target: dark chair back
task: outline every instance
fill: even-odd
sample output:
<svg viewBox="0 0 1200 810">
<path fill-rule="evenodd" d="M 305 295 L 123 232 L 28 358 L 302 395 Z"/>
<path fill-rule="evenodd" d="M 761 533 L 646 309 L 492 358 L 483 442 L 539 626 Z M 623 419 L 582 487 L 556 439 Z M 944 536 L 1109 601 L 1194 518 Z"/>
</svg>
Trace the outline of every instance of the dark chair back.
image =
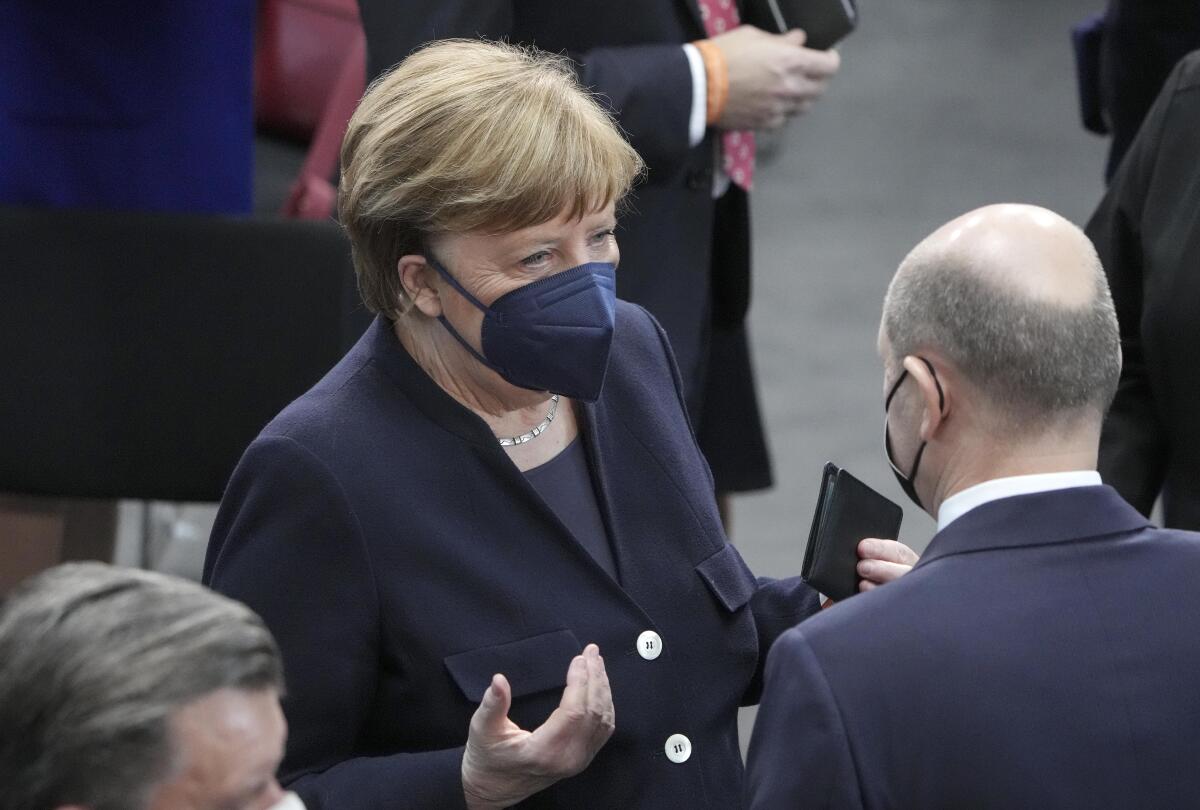
<svg viewBox="0 0 1200 810">
<path fill-rule="evenodd" d="M 357 296 L 347 242 L 335 223 L 0 207 L 0 492 L 50 496 L 216 501 L 243 450 L 267 421 L 331 367 L 370 321 Z"/>
</svg>

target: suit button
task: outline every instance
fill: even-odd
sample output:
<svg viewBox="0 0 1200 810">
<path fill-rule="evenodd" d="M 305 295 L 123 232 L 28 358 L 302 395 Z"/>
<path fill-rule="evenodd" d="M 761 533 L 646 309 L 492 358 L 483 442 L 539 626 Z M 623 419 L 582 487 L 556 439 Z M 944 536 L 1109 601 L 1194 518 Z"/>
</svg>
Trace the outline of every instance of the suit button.
<svg viewBox="0 0 1200 810">
<path fill-rule="evenodd" d="M 660 635 L 653 631 L 648 630 L 641 633 L 638 637 L 636 643 L 638 652 L 644 660 L 655 660 L 661 653 L 663 644 Z"/>
<path fill-rule="evenodd" d="M 686 180 L 687 185 L 690 189 L 697 190 L 706 189 L 711 191 L 713 182 L 712 170 L 693 170 L 688 173 Z"/>
<path fill-rule="evenodd" d="M 692 752 L 692 746 L 690 740 L 685 736 L 681 734 L 673 734 L 666 740 L 665 747 L 665 751 L 666 755 L 671 762 L 679 764 L 686 762 L 689 759 Z"/>
</svg>

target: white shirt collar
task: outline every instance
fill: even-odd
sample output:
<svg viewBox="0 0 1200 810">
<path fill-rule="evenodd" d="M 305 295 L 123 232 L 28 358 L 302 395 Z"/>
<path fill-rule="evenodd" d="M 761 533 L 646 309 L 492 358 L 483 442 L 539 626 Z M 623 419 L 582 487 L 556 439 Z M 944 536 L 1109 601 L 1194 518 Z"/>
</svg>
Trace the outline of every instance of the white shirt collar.
<svg viewBox="0 0 1200 810">
<path fill-rule="evenodd" d="M 938 531 L 942 530 L 971 510 L 986 503 L 1008 497 L 1077 487 L 1102 485 L 1100 474 L 1093 470 L 1082 470 L 1006 477 L 990 480 L 962 490 L 944 501 L 938 510 Z"/>
</svg>

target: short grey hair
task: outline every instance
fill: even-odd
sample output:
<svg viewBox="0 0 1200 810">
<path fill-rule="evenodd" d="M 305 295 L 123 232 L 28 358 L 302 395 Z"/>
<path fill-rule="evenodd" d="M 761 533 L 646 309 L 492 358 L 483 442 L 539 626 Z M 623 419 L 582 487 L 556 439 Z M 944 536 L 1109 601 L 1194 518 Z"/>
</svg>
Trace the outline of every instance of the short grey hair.
<svg viewBox="0 0 1200 810">
<path fill-rule="evenodd" d="M 188 581 L 159 574 L 92 563 L 74 563 L 53 568 L 19 585 L 0 608 L 0 810 L 50 810 L 61 805 L 80 804 L 95 810 L 131 810 L 144 807 L 153 788 L 171 773 L 175 758 L 169 726 L 174 711 L 223 687 L 249 690 L 282 689 L 282 667 L 277 646 L 260 618 L 245 606 Z"/>
<path fill-rule="evenodd" d="M 984 393 L 1004 425 L 1037 429 L 1090 411 L 1102 416 L 1112 402 L 1121 371 L 1121 353 L 1117 318 L 1103 268 L 1093 252 L 1093 297 L 1083 306 L 1069 306 L 1032 297 L 944 256 L 930 256 L 919 249 L 909 256 L 891 284 L 884 305 L 883 326 L 894 360 L 932 350 L 940 352 L 972 383 Z"/>
</svg>

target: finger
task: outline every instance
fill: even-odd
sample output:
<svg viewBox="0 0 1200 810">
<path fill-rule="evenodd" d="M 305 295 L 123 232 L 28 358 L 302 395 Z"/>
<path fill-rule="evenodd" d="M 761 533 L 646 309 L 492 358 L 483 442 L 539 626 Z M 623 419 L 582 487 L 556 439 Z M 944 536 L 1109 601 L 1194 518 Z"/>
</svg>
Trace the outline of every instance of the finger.
<svg viewBox="0 0 1200 810">
<path fill-rule="evenodd" d="M 859 580 L 858 590 L 861 592 L 866 592 L 878 587 L 879 587 L 876 583 L 866 580 Z"/>
<path fill-rule="evenodd" d="M 769 114 L 761 121 L 759 129 L 770 130 L 779 129 L 785 124 L 787 115 L 781 110 Z"/>
<path fill-rule="evenodd" d="M 899 578 L 910 571 L 912 567 L 904 564 L 872 560 L 862 560 L 857 565 L 857 572 L 862 579 L 880 584 L 884 584 Z"/>
<path fill-rule="evenodd" d="M 595 654 L 589 657 L 588 706 L 589 717 L 595 719 L 596 727 L 593 737 L 596 750 L 611 736 L 615 726 L 615 710 L 612 699 L 611 689 L 603 659 L 599 654 L 598 648 L 593 647 Z"/>
<path fill-rule="evenodd" d="M 474 714 L 471 723 L 472 727 L 481 732 L 498 732 L 504 729 L 508 724 L 507 715 L 511 705 L 511 688 L 504 674 L 495 674 L 484 695 L 479 707 Z"/>
<path fill-rule="evenodd" d="M 796 71 L 815 79 L 829 79 L 839 71 L 841 62 L 840 55 L 835 51 L 822 51 L 810 49 L 804 49 L 799 55 L 795 64 Z"/>
<path fill-rule="evenodd" d="M 858 549 L 860 559 L 871 559 L 904 564 L 910 566 L 918 563 L 919 557 L 909 546 L 894 540 L 867 538 L 859 542 Z"/>
<path fill-rule="evenodd" d="M 805 31 L 801 29 L 792 29 L 781 35 L 788 43 L 802 48 L 807 40 L 807 35 Z"/>
<path fill-rule="evenodd" d="M 571 714 L 582 712 L 586 709 L 587 697 L 588 667 L 585 654 L 573 657 L 569 666 L 566 677 L 566 683 L 560 703 L 560 708 Z"/>
<path fill-rule="evenodd" d="M 822 96 L 827 91 L 827 82 L 820 80 L 814 80 L 802 75 L 791 77 L 782 87 L 779 96 L 792 102 L 797 103 L 814 100 Z"/>
</svg>

